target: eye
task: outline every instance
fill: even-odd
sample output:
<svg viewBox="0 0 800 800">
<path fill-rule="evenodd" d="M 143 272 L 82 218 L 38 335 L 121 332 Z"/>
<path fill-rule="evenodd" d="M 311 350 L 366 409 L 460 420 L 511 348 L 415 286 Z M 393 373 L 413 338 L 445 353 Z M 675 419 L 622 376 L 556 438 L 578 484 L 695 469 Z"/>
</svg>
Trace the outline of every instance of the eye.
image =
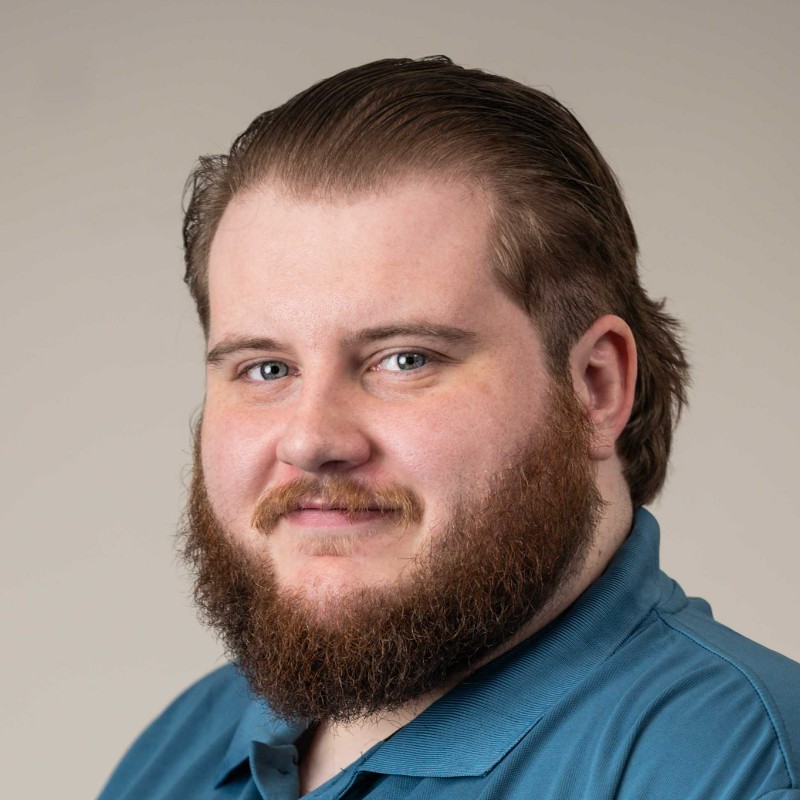
<svg viewBox="0 0 800 800">
<path fill-rule="evenodd" d="M 271 360 L 262 362 L 251 367 L 247 370 L 245 374 L 250 380 L 259 382 L 264 381 L 272 381 L 286 377 L 289 373 L 289 368 L 284 362 Z"/>
<path fill-rule="evenodd" d="M 410 351 L 395 353 L 387 356 L 380 361 L 378 365 L 378 369 L 388 371 L 410 371 L 419 369 L 427 364 L 429 360 L 425 354 L 417 352 Z"/>
</svg>

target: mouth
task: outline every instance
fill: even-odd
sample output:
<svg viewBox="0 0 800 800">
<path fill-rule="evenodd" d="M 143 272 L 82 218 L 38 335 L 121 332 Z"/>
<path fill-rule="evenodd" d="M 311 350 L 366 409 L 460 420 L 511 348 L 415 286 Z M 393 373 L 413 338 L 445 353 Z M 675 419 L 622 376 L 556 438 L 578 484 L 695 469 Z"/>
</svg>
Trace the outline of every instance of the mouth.
<svg viewBox="0 0 800 800">
<path fill-rule="evenodd" d="M 284 517 L 291 524 L 304 527 L 315 528 L 351 528 L 358 525 L 378 522 L 394 517 L 396 513 L 393 509 L 388 509 L 376 506 L 370 506 L 358 508 L 347 507 L 317 499 L 299 501 Z"/>
<path fill-rule="evenodd" d="M 280 523 L 296 529 L 319 529 L 322 534 L 326 528 L 331 535 L 346 533 L 345 528 L 355 534 L 378 532 L 377 528 L 396 526 L 407 527 L 422 521 L 422 504 L 413 492 L 405 487 L 391 484 L 370 486 L 342 477 L 331 476 L 322 481 L 312 477 L 296 479 L 274 487 L 265 492 L 257 503 L 252 516 L 252 527 L 267 535 Z"/>
</svg>

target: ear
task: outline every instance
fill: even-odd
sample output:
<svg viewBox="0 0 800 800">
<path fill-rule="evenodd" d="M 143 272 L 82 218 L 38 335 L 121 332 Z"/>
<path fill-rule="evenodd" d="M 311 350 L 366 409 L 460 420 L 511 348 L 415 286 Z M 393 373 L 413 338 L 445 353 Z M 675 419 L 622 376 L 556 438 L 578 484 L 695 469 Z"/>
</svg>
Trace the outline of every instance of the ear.
<svg viewBox="0 0 800 800">
<path fill-rule="evenodd" d="M 627 423 L 631 413 L 635 393 L 637 361 L 635 340 L 629 327 L 619 316 L 607 315 L 596 320 L 573 348 L 570 359 L 571 375 L 575 392 L 584 404 L 595 432 L 590 451 L 593 460 L 601 461 L 611 458 L 615 452 L 615 443 Z"/>
</svg>

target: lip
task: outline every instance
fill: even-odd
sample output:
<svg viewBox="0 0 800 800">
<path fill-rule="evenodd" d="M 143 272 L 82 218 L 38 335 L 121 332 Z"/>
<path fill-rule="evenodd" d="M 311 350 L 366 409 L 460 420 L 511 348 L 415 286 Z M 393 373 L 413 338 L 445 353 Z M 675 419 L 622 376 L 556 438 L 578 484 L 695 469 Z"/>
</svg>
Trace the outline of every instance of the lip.
<svg viewBox="0 0 800 800">
<path fill-rule="evenodd" d="M 384 521 L 393 514 L 376 509 L 370 509 L 353 513 L 339 507 L 335 507 L 321 502 L 304 502 L 297 508 L 285 515 L 285 519 L 291 524 L 307 528 L 352 528 L 361 525 Z"/>
<path fill-rule="evenodd" d="M 307 500 L 304 500 L 299 503 L 294 511 L 315 510 L 327 511 L 344 510 L 335 505 L 324 501 L 320 499 L 311 499 Z"/>
</svg>

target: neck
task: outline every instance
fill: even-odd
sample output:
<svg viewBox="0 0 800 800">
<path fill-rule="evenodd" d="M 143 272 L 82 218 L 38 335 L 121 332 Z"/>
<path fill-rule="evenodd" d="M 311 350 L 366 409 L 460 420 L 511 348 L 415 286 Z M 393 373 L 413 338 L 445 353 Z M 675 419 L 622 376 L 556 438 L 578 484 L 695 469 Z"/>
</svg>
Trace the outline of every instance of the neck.
<svg viewBox="0 0 800 800">
<path fill-rule="evenodd" d="M 347 723 L 320 722 L 312 733 L 300 762 L 300 787 L 302 796 L 322 784 L 355 761 L 376 744 L 386 739 L 407 724 L 466 677 L 466 673 L 455 676 L 449 684 L 436 691 L 417 699 L 395 711 Z M 535 617 L 514 636 L 474 666 L 472 672 L 511 649 L 535 633 L 560 615 L 593 583 L 599 578 L 631 529 L 633 512 L 628 491 L 619 471 L 615 474 L 599 470 L 598 486 L 604 499 L 603 515 L 597 527 L 594 541 L 581 567 L 553 598 L 547 603 Z"/>
<path fill-rule="evenodd" d="M 350 765 L 376 744 L 387 739 L 398 730 L 410 722 L 430 705 L 446 693 L 447 688 L 411 702 L 400 709 L 348 723 L 341 723 L 322 721 L 316 726 L 308 741 L 300 762 L 300 792 L 301 796 L 313 790 Z"/>
</svg>

